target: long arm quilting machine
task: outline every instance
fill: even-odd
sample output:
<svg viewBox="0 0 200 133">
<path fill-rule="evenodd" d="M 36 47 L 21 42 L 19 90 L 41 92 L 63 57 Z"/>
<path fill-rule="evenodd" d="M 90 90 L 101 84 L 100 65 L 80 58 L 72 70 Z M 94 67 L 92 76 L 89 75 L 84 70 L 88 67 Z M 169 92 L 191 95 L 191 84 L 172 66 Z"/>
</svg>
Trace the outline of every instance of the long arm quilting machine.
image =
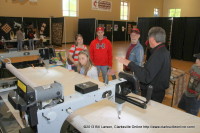
<svg viewBox="0 0 200 133">
<path fill-rule="evenodd" d="M 3 63 L 6 69 L 8 69 L 12 74 L 16 76 L 18 80 L 17 85 L 17 89 L 9 93 L 8 99 L 12 106 L 19 111 L 22 118 L 25 119 L 27 127 L 21 130 L 20 132 L 25 132 L 29 131 L 41 133 L 46 132 L 51 132 L 55 133 L 60 132 L 62 126 L 67 117 L 71 114 L 76 110 L 91 104 L 98 102 L 102 100 L 107 99 L 117 104 L 117 108 L 119 116 L 122 109 L 122 104 L 127 101 L 140 107 L 146 108 L 146 102 L 140 102 L 127 97 L 125 96 L 132 91 L 130 91 L 127 85 L 135 82 L 128 82 L 131 78 L 129 74 L 128 76 L 124 73 L 120 73 L 121 78 L 110 81 L 107 85 L 100 87 L 99 88 L 97 84 L 90 82 L 83 83 L 75 85 L 77 91 L 73 94 L 64 96 L 64 92 L 63 85 L 55 81 L 55 82 L 47 85 L 39 86 L 33 82 L 24 75 L 9 62 Z"/>
</svg>

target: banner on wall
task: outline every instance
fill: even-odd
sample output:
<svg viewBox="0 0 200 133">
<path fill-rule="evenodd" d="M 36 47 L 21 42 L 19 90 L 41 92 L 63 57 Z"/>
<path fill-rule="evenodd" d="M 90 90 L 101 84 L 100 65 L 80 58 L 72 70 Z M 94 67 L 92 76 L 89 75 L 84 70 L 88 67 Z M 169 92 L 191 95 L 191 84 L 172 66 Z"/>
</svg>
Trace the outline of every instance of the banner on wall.
<svg viewBox="0 0 200 133">
<path fill-rule="evenodd" d="M 93 10 L 106 11 L 112 11 L 112 2 L 108 0 L 92 0 L 92 8 Z"/>
</svg>

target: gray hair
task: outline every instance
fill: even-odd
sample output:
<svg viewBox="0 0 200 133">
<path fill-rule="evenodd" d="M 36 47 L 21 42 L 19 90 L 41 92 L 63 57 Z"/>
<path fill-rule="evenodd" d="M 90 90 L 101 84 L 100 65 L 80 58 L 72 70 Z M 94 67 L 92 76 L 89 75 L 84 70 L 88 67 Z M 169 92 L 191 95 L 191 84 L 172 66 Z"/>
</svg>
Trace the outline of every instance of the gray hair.
<svg viewBox="0 0 200 133">
<path fill-rule="evenodd" d="M 148 35 L 148 37 L 153 37 L 157 43 L 161 43 L 159 42 L 164 43 L 166 42 L 166 33 L 164 29 L 160 27 L 153 27 L 149 30 Z"/>
</svg>

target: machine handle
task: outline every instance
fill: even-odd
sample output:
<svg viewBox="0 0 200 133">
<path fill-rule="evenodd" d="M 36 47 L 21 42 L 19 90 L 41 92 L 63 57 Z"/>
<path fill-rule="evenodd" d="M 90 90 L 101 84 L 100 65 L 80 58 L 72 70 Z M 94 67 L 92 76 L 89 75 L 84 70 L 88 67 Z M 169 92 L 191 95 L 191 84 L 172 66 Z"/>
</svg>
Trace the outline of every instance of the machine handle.
<svg viewBox="0 0 200 133">
<path fill-rule="evenodd" d="M 42 115 L 46 120 L 50 120 L 50 118 L 46 117 L 43 112 Z"/>
<path fill-rule="evenodd" d="M 135 100 L 129 98 L 125 96 L 121 95 L 117 93 L 115 94 L 117 98 L 121 99 L 130 103 L 142 108 L 145 109 L 147 108 L 147 106 L 145 102 L 143 103 L 141 103 Z"/>
<path fill-rule="evenodd" d="M 146 103 L 148 103 L 151 99 L 152 94 L 153 90 L 153 86 L 151 85 L 149 85 L 147 91 L 146 99 Z"/>
</svg>

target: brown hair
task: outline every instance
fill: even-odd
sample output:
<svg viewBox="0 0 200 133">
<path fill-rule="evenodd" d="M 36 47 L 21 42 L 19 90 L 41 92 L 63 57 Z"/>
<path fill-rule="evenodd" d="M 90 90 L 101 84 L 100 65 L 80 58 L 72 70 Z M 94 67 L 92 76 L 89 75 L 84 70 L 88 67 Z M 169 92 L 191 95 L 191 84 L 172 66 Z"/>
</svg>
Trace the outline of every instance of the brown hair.
<svg viewBox="0 0 200 133">
<path fill-rule="evenodd" d="M 93 64 L 90 58 L 89 54 L 87 50 L 82 50 L 84 51 L 80 51 L 78 55 L 84 54 L 84 56 L 85 54 L 88 59 L 86 65 L 84 66 L 81 65 L 79 61 L 78 64 L 77 69 L 80 74 L 81 67 L 84 67 L 85 72 L 84 70 L 84 75 L 87 75 L 87 73 L 91 68 L 93 65 Z"/>
<path fill-rule="evenodd" d="M 77 46 L 78 45 L 77 42 L 78 37 L 82 37 L 83 39 L 83 36 L 81 34 L 77 34 L 75 37 L 75 45 Z"/>
</svg>

